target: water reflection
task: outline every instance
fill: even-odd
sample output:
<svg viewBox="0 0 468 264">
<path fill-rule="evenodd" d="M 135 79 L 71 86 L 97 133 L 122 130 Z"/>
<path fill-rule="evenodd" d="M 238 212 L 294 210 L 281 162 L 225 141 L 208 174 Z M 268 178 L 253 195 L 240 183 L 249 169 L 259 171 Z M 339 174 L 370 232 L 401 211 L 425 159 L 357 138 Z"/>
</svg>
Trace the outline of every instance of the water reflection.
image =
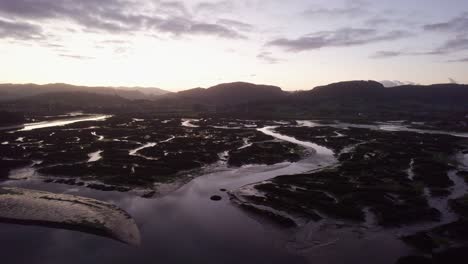
<svg viewBox="0 0 468 264">
<path fill-rule="evenodd" d="M 99 192 L 80 187 L 69 188 L 63 185 L 53 184 L 45 185 L 36 180 L 24 181 L 11 181 L 6 184 L 35 189 L 44 189 L 55 192 L 72 192 L 77 195 L 85 196 L 112 202 L 128 211 L 136 220 L 142 234 L 142 244 L 139 248 L 128 247 L 112 241 L 89 235 L 74 232 L 0 224 L 2 247 L 6 252 L 3 257 L 17 263 L 21 262 L 38 263 L 42 256 L 42 263 L 156 263 L 229 263 L 238 263 L 256 259 L 262 259 L 269 263 L 303 263 L 302 258 L 293 256 L 275 242 L 274 237 L 281 237 L 283 230 L 266 229 L 258 222 L 248 217 L 236 207 L 231 206 L 226 193 L 219 192 L 218 187 L 225 187 L 234 185 L 220 183 L 213 185 L 208 183 L 219 174 L 215 173 L 195 180 L 172 194 L 160 199 L 149 200 L 115 192 Z M 35 247 L 29 255 L 21 254 L 25 247 L 24 241 L 34 241 Z M 217 193 L 223 197 L 222 201 L 214 202 L 209 199 L 210 195 Z M 227 176 L 236 176 L 229 172 L 223 172 Z"/>
<path fill-rule="evenodd" d="M 110 115 L 96 115 L 92 116 L 88 116 L 80 118 L 67 119 L 59 120 L 49 121 L 34 123 L 25 124 L 23 128 L 18 131 L 29 131 L 37 129 L 52 127 L 59 126 L 63 126 L 79 122 L 90 121 L 102 121 L 107 119 L 111 117 Z"/>
</svg>

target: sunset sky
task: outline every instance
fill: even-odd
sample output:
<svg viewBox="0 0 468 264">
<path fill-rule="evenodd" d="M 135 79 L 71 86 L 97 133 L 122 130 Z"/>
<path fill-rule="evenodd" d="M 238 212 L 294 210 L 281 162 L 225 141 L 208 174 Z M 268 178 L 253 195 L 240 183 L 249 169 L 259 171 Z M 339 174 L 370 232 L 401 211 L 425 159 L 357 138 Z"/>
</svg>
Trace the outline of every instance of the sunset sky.
<svg viewBox="0 0 468 264">
<path fill-rule="evenodd" d="M 277 85 L 287 90 L 311 89 L 316 86 L 333 82 L 358 79 L 389 80 L 386 84 L 411 82 L 423 84 L 455 82 L 468 83 L 468 0 L 359 0 L 355 1 L 329 0 L 318 1 L 294 0 L 177 1 L 139 0 L 0 0 L 0 83 L 51 83 L 62 82 L 81 85 L 132 86 L 150 86 L 174 91 L 197 87 L 206 87 L 224 82 L 241 81 Z"/>
</svg>

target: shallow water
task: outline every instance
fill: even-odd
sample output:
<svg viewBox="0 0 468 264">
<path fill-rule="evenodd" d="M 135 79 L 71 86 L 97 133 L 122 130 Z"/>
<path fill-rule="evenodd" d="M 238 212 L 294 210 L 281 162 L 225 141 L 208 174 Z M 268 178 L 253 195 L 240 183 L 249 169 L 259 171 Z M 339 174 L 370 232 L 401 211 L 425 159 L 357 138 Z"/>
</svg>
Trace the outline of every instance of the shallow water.
<svg viewBox="0 0 468 264">
<path fill-rule="evenodd" d="M 161 198 L 149 200 L 125 194 L 113 192 L 104 193 L 80 187 L 71 188 L 64 185 L 52 184 L 44 184 L 37 179 L 25 181 L 8 181 L 6 185 L 91 197 L 115 203 L 131 214 L 139 225 L 142 236 L 142 245 L 138 247 L 131 247 L 109 240 L 82 233 L 36 227 L 28 227 L 0 224 L 0 240 L 6 253 L 4 259 L 36 263 L 39 256 L 43 256 L 41 263 L 81 263 L 85 262 L 102 263 L 178 263 L 216 263 L 247 263 L 251 260 L 261 259 L 268 263 L 303 263 L 304 259 L 287 250 L 282 239 L 289 231 L 274 228 L 263 224 L 237 207 L 231 204 L 226 193 L 218 190 L 222 188 L 232 190 L 244 185 L 268 179 L 277 175 L 302 172 L 316 167 L 305 161 L 302 163 L 286 163 L 273 166 L 251 166 L 233 170 L 222 168 L 213 168 L 214 171 L 195 179 L 175 192 Z M 26 255 L 19 253 L 24 251 L 24 241 L 32 241 L 41 246 L 33 248 L 33 253 Z M 219 202 L 210 201 L 210 195 L 221 195 L 224 199 Z M 321 163 L 320 158 L 316 163 Z"/>
<path fill-rule="evenodd" d="M 151 142 L 147 143 L 143 145 L 142 146 L 135 149 L 129 151 L 129 155 L 131 156 L 135 156 L 139 155 L 137 153 L 142 150 L 146 148 L 148 148 L 153 147 L 157 145 L 158 144 L 154 142 Z"/>
<path fill-rule="evenodd" d="M 195 125 L 190 122 L 192 122 L 199 121 L 196 119 L 183 119 L 181 125 L 185 127 L 194 128 L 200 127 L 197 125 Z"/>
<path fill-rule="evenodd" d="M 88 116 L 80 118 L 66 119 L 61 120 L 49 121 L 34 123 L 25 124 L 23 128 L 18 131 L 29 131 L 37 129 L 46 128 L 50 127 L 63 126 L 79 122 L 90 121 L 100 121 L 105 120 L 112 116 L 106 115 L 97 115 L 93 116 Z"/>
<path fill-rule="evenodd" d="M 325 155 L 332 156 L 335 154 L 332 150 L 314 143 L 310 142 L 301 141 L 293 137 L 288 136 L 280 134 L 274 131 L 274 129 L 278 127 L 274 126 L 268 126 L 270 127 L 265 127 L 257 130 L 267 135 L 295 144 L 308 148 L 313 149 L 320 155 Z"/>
<path fill-rule="evenodd" d="M 363 128 L 377 130 L 392 132 L 400 132 L 402 131 L 419 133 L 424 134 L 439 134 L 450 135 L 458 137 L 468 138 L 468 133 L 455 132 L 451 131 L 433 130 L 419 129 L 411 128 L 401 124 L 395 123 L 381 123 L 377 125 L 349 124 L 351 123 L 339 123 L 331 125 L 323 125 L 328 126 L 340 128 L 346 128 L 350 127 Z"/>
<path fill-rule="evenodd" d="M 100 151 L 94 152 L 89 154 L 88 157 L 89 155 L 89 159 L 88 161 L 89 163 L 98 161 L 102 159 L 101 153 L 102 155 L 103 151 L 101 150 Z"/>
</svg>

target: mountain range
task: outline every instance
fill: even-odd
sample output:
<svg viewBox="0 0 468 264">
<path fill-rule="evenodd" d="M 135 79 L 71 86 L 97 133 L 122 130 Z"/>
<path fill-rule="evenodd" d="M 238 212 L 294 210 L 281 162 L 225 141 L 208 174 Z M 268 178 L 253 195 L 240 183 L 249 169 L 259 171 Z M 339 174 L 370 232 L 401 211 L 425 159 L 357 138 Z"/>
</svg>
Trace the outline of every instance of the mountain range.
<svg viewBox="0 0 468 264">
<path fill-rule="evenodd" d="M 50 93 L 57 93 L 84 92 L 105 95 L 113 95 L 121 97 L 125 99 L 133 100 L 148 99 L 150 100 L 171 92 L 156 88 L 134 87 L 98 87 L 78 86 L 59 83 L 54 84 L 39 85 L 35 84 L 0 84 L 0 101 L 9 101 L 39 95 Z"/>
<path fill-rule="evenodd" d="M 15 111 L 51 111 L 60 109 L 62 111 L 75 110 L 141 112 L 181 112 L 185 113 L 202 112 L 232 114 L 243 114 L 264 116 L 273 115 L 277 117 L 348 117 L 357 116 L 384 118 L 395 118 L 408 115 L 425 116 L 446 115 L 450 114 L 463 115 L 468 114 L 468 85 L 455 84 L 415 85 L 406 85 L 388 88 L 375 81 L 350 81 L 334 83 L 305 91 L 287 92 L 276 86 L 240 82 L 220 84 L 209 88 L 196 88 L 174 93 L 155 88 L 124 88 L 102 87 L 85 87 L 62 84 L 40 85 L 20 85 L 8 84 L 0 85 L 0 100 L 4 102 L 0 110 Z"/>
</svg>

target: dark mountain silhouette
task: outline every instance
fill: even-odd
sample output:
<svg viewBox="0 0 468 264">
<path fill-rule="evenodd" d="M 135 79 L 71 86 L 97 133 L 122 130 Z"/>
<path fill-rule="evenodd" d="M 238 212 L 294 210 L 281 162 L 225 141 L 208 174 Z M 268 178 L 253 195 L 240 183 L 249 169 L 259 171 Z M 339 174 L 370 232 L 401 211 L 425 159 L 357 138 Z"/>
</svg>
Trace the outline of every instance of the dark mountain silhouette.
<svg viewBox="0 0 468 264">
<path fill-rule="evenodd" d="M 373 81 L 351 81 L 331 84 L 317 87 L 308 91 L 286 92 L 275 86 L 253 84 L 244 82 L 226 83 L 207 88 L 197 88 L 169 94 L 157 97 L 145 96 L 135 96 L 143 92 L 136 90 L 127 91 L 113 88 L 96 88 L 86 87 L 84 91 L 77 92 L 78 87 L 61 85 L 37 86 L 32 85 L 20 86 L 10 85 L 8 89 L 0 89 L 0 95 L 8 97 L 15 86 L 21 88 L 15 92 L 15 96 L 34 93 L 36 95 L 2 103 L 1 109 L 8 111 L 17 111 L 21 109 L 25 111 L 56 110 L 90 110 L 97 111 L 105 109 L 111 111 L 127 112 L 178 113 L 195 113 L 242 114 L 272 117 L 297 118 L 352 118 L 357 117 L 361 118 L 372 117 L 384 119 L 408 116 L 424 117 L 458 115 L 464 116 L 468 114 L 468 85 L 450 84 L 439 84 L 426 86 L 416 85 L 408 85 L 386 88 L 380 83 Z M 60 92 L 43 92 L 48 90 L 60 90 Z M 39 87 L 39 91 L 30 91 L 35 87 Z"/>
<path fill-rule="evenodd" d="M 45 85 L 27 84 L 0 84 L 0 100 L 3 101 L 14 100 L 36 95 L 48 93 L 81 92 L 86 92 L 107 95 L 114 95 L 131 100 L 147 99 L 151 100 L 170 92 L 157 88 L 127 87 L 97 87 L 77 86 L 66 84 L 49 84 Z"/>
<path fill-rule="evenodd" d="M 201 88 L 197 88 L 184 91 L 169 95 L 172 99 L 181 100 L 186 102 L 203 104 L 220 105 L 233 105 L 251 102 L 276 100 L 286 96 L 287 93 L 283 91 L 280 87 L 265 85 L 258 85 L 250 83 L 240 82 L 233 83 L 220 84 L 206 89 Z"/>
<path fill-rule="evenodd" d="M 116 95 L 105 95 L 97 94 L 86 92 L 55 92 L 51 93 L 47 93 L 29 97 L 22 99 L 18 100 L 18 102 L 28 103 L 51 104 L 65 104 L 74 106 L 103 105 L 109 106 L 114 105 L 120 105 L 128 103 L 129 100 Z"/>
<path fill-rule="evenodd" d="M 332 118 L 336 119 L 349 118 L 402 119 L 409 117 L 422 118 L 438 117 L 461 116 L 468 114 L 468 85 L 450 84 L 439 84 L 426 86 L 410 85 L 388 88 L 375 81 L 350 81 L 321 86 L 308 91 L 302 91 L 285 94 L 281 99 L 259 102 L 255 104 L 248 104 L 239 105 L 234 108 L 228 109 L 229 112 L 245 113 L 249 115 L 284 117 L 305 118 Z"/>
<path fill-rule="evenodd" d="M 328 85 L 316 87 L 310 91 L 311 96 L 330 97 L 334 97 L 353 96 L 351 97 L 375 96 L 384 93 L 386 88 L 382 84 L 378 82 L 372 81 L 351 81 L 347 82 L 343 82 L 333 83 Z"/>
<path fill-rule="evenodd" d="M 410 99 L 438 104 L 462 104 L 468 107 L 468 85 L 454 84 L 435 84 L 433 85 L 424 86 L 416 85 L 408 85 L 393 87 L 388 89 L 393 98 L 399 100 L 406 100 Z"/>
<path fill-rule="evenodd" d="M 28 112 L 54 112 L 61 113 L 69 111 L 76 111 L 80 110 L 91 111 L 96 111 L 98 112 L 106 109 L 113 111 L 116 109 L 123 109 L 131 107 L 134 104 L 132 100 L 129 100 L 116 95 L 109 95 L 84 92 L 51 92 L 27 97 L 13 101 L 8 101 L 3 104 L 6 108 L 6 110 Z"/>
</svg>

